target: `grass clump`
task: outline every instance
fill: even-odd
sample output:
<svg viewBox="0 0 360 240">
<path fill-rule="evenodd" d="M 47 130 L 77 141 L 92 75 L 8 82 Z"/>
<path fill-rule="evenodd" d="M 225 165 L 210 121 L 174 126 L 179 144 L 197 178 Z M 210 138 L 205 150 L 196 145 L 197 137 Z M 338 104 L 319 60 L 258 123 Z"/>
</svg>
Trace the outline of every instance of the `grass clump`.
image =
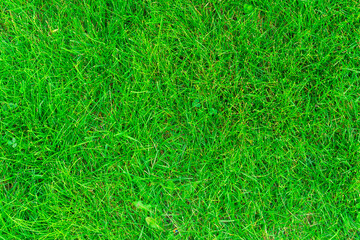
<svg viewBox="0 0 360 240">
<path fill-rule="evenodd" d="M 359 237 L 359 98 L 360 19 L 358 2 L 347 0 L 321 1 L 183 1 L 171 0 L 151 1 L 143 0 L 123 1 L 105 0 L 81 1 L 5 0 L 0 2 L 0 236 L 4 239 L 315 239 L 355 239 Z"/>
</svg>

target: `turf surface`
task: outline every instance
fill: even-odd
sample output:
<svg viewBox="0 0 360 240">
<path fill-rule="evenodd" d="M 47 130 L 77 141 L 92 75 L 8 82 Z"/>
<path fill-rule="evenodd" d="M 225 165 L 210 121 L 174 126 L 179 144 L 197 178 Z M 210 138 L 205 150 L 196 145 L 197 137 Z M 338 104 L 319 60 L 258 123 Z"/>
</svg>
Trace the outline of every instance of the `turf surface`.
<svg viewBox="0 0 360 240">
<path fill-rule="evenodd" d="M 147 0 L 72 0 L 1 0 L 0 5 L 0 239 L 358 239 L 360 224 L 359 106 L 360 94 L 360 3 L 354 0 L 253 1 Z"/>
</svg>

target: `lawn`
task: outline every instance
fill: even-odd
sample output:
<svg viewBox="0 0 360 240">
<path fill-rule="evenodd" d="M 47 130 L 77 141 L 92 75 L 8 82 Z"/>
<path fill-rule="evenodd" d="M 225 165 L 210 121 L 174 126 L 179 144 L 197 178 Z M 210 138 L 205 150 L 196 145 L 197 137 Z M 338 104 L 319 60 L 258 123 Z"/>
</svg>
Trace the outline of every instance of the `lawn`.
<svg viewBox="0 0 360 240">
<path fill-rule="evenodd" d="M 267 0 L 241 1 L 209 0 L 71 0 L 0 0 L 0 239 L 194 239 L 360 239 L 360 2 L 353 0 L 316 0 L 283 1 Z"/>
</svg>

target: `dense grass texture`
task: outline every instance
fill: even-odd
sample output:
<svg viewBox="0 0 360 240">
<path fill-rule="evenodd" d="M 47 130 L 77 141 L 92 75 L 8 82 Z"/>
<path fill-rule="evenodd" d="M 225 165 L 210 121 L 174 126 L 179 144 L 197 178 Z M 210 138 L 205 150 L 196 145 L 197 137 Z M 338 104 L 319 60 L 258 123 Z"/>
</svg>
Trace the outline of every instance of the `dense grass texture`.
<svg viewBox="0 0 360 240">
<path fill-rule="evenodd" d="M 359 136 L 360 66 L 360 2 L 353 0 L 310 0 L 288 1 L 263 0 L 245 1 L 203 0 L 71 0 L 1 0 L 0 5 L 0 239 L 264 239 L 359 239 L 360 235 L 360 140 Z"/>
</svg>

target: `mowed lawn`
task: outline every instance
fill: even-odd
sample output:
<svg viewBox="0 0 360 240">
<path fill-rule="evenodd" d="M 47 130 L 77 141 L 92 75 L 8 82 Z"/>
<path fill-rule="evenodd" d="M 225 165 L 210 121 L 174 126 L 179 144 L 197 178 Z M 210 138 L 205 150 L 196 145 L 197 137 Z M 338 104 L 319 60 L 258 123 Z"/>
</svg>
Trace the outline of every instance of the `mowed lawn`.
<svg viewBox="0 0 360 240">
<path fill-rule="evenodd" d="M 360 235 L 360 113 L 360 2 L 353 0 L 302 0 L 296 1 L 154 0 L 1 0 L 0 5 L 0 239 L 211 239 L 359 239 Z"/>
</svg>

